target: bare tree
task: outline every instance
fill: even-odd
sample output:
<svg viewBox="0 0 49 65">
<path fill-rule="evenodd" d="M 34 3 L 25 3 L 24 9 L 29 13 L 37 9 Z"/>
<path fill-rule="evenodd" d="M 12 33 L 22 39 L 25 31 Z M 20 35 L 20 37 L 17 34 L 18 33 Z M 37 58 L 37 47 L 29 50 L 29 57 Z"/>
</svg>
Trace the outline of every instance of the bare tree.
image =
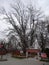
<svg viewBox="0 0 49 65">
<path fill-rule="evenodd" d="M 38 41 L 40 47 L 42 52 L 44 52 L 45 49 L 48 42 L 48 39 L 47 34 L 48 36 L 47 32 L 48 34 L 47 29 L 47 25 L 46 27 L 47 24 L 46 23 L 48 22 L 42 21 L 40 22 L 39 23 L 39 32 L 38 30 L 39 33 L 37 37 Z"/>
<path fill-rule="evenodd" d="M 36 8 L 32 6 L 32 4 L 28 6 L 29 18 L 29 23 L 30 29 L 29 33 L 30 39 L 30 46 L 32 46 L 34 41 L 35 41 L 36 34 L 36 30 L 38 25 L 38 22 L 40 22 L 41 18 L 44 16 L 42 11 L 40 10 L 42 9 L 36 9 Z"/>
<path fill-rule="evenodd" d="M 41 52 L 44 52 L 47 42 L 47 37 L 48 36 L 44 37 L 43 33 L 40 33 L 40 40 L 39 44 L 41 49 Z"/>
<path fill-rule="evenodd" d="M 9 13 L 7 14 L 4 8 L 4 11 L 6 16 L 5 20 L 6 18 L 6 21 L 10 23 L 13 27 L 13 29 L 8 29 L 12 31 L 9 32 L 9 34 L 14 33 L 12 34 L 16 35 L 16 39 L 18 35 L 19 40 L 17 41 L 20 42 L 22 49 L 24 52 L 25 54 L 26 50 L 26 47 L 27 49 L 30 45 L 31 47 L 34 41 L 35 36 L 36 38 L 36 29 L 38 22 L 43 15 L 40 14 L 43 13 L 39 11 L 41 10 L 34 9 L 34 8 L 31 4 L 31 7 L 29 4 L 29 7 L 25 7 L 24 4 L 22 7 L 22 3 L 19 1 L 18 3 L 17 1 L 15 5 L 11 5 L 12 7 L 12 11 L 14 12 L 11 13 Z M 15 19 L 16 19 L 16 20 L 15 21 Z M 18 24 L 17 25 L 17 23 L 18 23 Z"/>
</svg>

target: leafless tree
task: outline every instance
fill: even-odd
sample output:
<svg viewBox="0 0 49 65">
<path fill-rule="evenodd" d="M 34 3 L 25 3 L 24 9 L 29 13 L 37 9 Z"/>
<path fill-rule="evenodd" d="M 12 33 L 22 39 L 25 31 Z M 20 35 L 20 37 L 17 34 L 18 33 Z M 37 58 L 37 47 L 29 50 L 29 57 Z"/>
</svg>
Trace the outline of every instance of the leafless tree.
<svg viewBox="0 0 49 65">
<path fill-rule="evenodd" d="M 38 30 L 39 33 L 37 38 L 38 40 L 38 42 L 42 52 L 44 52 L 45 49 L 48 42 L 48 33 L 47 26 L 47 22 L 43 21 L 39 22 L 39 32 Z"/>
<path fill-rule="evenodd" d="M 10 31 L 8 35 L 12 33 L 13 34 L 15 35 L 18 40 L 19 37 L 18 43 L 19 42 L 20 42 L 22 49 L 24 52 L 25 54 L 26 50 L 26 47 L 27 49 L 30 45 L 31 47 L 34 41 L 35 36 L 36 38 L 36 31 L 37 25 L 40 19 L 40 17 L 41 19 L 43 15 L 41 15 L 42 13 L 39 8 L 38 10 L 31 5 L 30 5 L 27 7 L 23 6 L 25 5 L 22 6 L 22 3 L 19 1 L 18 3 L 17 1 L 15 5 L 11 5 L 12 9 L 12 12 L 7 14 L 7 13 L 3 7 L 3 12 L 4 12 L 6 16 L 5 17 L 6 21 L 10 23 L 13 27 L 13 29 L 10 28 L 9 31 Z M 18 23 L 18 24 L 17 25 L 17 23 Z M 17 37 L 18 35 L 18 38 Z"/>
</svg>

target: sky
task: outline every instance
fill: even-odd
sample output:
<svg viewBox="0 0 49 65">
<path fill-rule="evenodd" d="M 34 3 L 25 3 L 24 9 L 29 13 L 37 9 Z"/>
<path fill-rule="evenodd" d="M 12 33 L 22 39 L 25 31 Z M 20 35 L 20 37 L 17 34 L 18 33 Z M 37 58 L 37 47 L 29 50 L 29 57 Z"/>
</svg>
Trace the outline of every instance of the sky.
<svg viewBox="0 0 49 65">
<path fill-rule="evenodd" d="M 31 3 L 36 6 L 42 9 L 42 11 L 46 14 L 44 15 L 49 15 L 49 0 L 20 0 L 26 5 L 27 5 Z M 2 31 L 3 31 L 9 27 L 10 27 L 6 22 L 2 20 L 2 16 L 0 14 L 0 32 L 1 30 L 0 34 L 0 38 L 1 38 L 6 34 L 2 35 L 3 34 Z M 9 3 L 13 3 L 13 1 L 11 0 L 0 0 L 0 9 L 1 7 L 5 7 L 5 8 L 7 12 L 10 8 L 10 7 Z"/>
<path fill-rule="evenodd" d="M 49 0 L 20 0 L 26 5 L 30 3 L 31 3 L 39 7 L 41 7 L 41 9 L 46 13 L 44 14 L 49 15 Z M 0 6 L 3 6 L 7 9 L 5 10 L 9 10 L 10 5 L 8 4 L 14 2 L 11 0 L 0 0 Z"/>
</svg>

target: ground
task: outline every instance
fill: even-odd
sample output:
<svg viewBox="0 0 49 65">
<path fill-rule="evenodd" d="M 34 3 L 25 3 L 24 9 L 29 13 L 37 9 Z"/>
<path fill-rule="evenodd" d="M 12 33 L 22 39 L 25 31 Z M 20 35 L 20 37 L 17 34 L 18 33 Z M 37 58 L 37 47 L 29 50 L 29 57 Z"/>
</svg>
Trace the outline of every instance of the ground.
<svg viewBox="0 0 49 65">
<path fill-rule="evenodd" d="M 0 65 L 49 65 L 49 63 L 43 62 L 39 62 L 41 61 L 36 60 L 33 58 L 20 59 L 12 58 L 12 57 L 8 55 L 6 58 L 9 60 L 7 61 L 0 61 Z"/>
</svg>

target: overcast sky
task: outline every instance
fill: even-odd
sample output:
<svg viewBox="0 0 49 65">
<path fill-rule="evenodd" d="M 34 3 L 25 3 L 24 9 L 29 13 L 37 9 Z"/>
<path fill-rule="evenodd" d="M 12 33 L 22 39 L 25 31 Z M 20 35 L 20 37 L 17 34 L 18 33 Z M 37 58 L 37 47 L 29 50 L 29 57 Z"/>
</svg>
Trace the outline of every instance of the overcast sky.
<svg viewBox="0 0 49 65">
<path fill-rule="evenodd" d="M 25 5 L 29 4 L 31 2 L 33 4 L 37 5 L 38 7 L 42 7 L 41 8 L 45 13 L 46 14 L 48 15 L 49 13 L 48 14 L 49 10 L 49 0 L 21 0 Z M 9 9 L 9 3 L 12 3 L 12 0 L 0 0 L 0 6 L 4 6 L 8 11 Z M 13 1 L 14 1 L 15 0 L 13 0 Z"/>
<path fill-rule="evenodd" d="M 49 0 L 22 0 L 22 2 L 26 5 L 30 3 L 31 3 L 37 6 L 37 7 L 41 7 L 41 8 L 47 16 L 48 14 L 49 16 Z M 7 11 L 11 8 L 10 7 L 9 3 L 12 3 L 12 0 L 0 0 L 0 9 L 2 5 L 3 6 L 5 7 Z M 7 28 L 8 26 L 6 22 L 2 20 L 1 21 L 2 16 L 0 16 L 0 31 L 2 31 Z M 3 37 L 3 35 L 1 35 L 2 32 L 0 33 L 0 37 Z"/>
</svg>

